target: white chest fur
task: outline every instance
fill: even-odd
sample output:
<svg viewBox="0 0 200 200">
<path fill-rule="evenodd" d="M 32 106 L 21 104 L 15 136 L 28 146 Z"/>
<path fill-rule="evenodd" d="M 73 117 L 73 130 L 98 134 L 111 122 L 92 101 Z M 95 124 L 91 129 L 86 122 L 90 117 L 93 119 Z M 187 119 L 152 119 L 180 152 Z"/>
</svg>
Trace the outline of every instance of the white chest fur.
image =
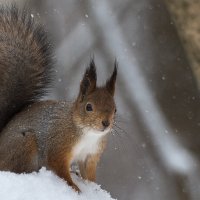
<svg viewBox="0 0 200 200">
<path fill-rule="evenodd" d="M 92 129 L 86 128 L 84 128 L 83 133 L 80 140 L 79 141 L 75 146 L 73 150 L 73 161 L 84 161 L 89 154 L 93 154 L 97 153 L 97 152 L 99 148 L 99 144 L 103 137 L 104 136 L 110 131 L 108 130 L 107 130 L 103 132 Z"/>
</svg>

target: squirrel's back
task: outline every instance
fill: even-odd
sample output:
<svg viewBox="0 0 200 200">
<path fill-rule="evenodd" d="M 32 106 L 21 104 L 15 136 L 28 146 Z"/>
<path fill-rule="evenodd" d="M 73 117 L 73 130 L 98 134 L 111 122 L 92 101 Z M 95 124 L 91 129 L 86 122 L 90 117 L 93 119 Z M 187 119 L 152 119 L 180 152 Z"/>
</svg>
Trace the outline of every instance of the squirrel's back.
<svg viewBox="0 0 200 200">
<path fill-rule="evenodd" d="M 1 6 L 0 9 L 0 131 L 10 119 L 13 116 L 24 107 L 32 103 L 43 96 L 47 91 L 51 83 L 53 67 L 52 50 L 45 31 L 41 25 L 35 22 L 35 21 L 31 14 L 23 10 L 18 9 L 15 5 L 10 6 Z"/>
</svg>

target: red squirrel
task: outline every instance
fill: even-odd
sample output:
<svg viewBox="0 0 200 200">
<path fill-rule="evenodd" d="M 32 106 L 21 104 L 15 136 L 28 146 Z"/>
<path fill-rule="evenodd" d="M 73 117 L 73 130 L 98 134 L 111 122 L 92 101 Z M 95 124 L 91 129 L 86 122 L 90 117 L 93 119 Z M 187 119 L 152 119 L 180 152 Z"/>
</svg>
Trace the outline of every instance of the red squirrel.
<svg viewBox="0 0 200 200">
<path fill-rule="evenodd" d="M 70 167 L 72 163 L 77 163 L 79 167 L 82 178 L 95 182 L 97 164 L 105 147 L 108 133 L 112 130 L 116 109 L 114 98 L 116 77 L 117 77 L 117 64 L 115 61 L 114 70 L 104 86 L 99 87 L 96 85 L 97 79 L 94 59 L 92 59 L 83 76 L 77 97 L 73 102 L 49 100 L 40 100 L 48 91 L 51 86 L 53 78 L 54 64 L 52 53 L 52 49 L 47 34 L 42 26 L 35 22 L 33 18 L 25 10 L 21 11 L 14 6 L 0 8 L 0 78 L 1 82 L 0 91 L 0 164 L 0 170 L 11 171 L 17 173 L 27 173 L 37 171 L 43 166 L 52 171 L 65 181 L 77 191 L 81 191 L 73 181 L 70 172 Z"/>
</svg>

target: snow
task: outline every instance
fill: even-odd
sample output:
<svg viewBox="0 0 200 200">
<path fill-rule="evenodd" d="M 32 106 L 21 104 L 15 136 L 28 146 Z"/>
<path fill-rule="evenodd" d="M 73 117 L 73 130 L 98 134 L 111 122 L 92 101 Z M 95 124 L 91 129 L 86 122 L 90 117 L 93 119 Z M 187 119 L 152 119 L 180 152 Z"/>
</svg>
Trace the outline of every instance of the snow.
<svg viewBox="0 0 200 200">
<path fill-rule="evenodd" d="M 61 179 L 54 174 L 50 171 L 49 171 L 44 168 L 42 168 L 38 173 L 34 172 L 30 174 L 17 174 L 9 172 L 0 172 L 0 199 L 3 200 L 56 200 L 114 200 L 109 193 L 101 189 L 100 186 L 95 183 L 85 181 L 75 175 L 73 177 L 74 182 L 78 185 L 82 192 L 79 194 L 76 192 Z"/>
</svg>

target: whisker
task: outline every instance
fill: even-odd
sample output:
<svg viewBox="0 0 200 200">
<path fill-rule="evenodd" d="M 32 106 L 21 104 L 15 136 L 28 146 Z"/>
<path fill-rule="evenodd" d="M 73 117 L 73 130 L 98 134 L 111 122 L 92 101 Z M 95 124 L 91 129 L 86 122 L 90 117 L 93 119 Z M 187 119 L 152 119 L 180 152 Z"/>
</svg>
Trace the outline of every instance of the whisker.
<svg viewBox="0 0 200 200">
<path fill-rule="evenodd" d="M 123 151 L 124 149 L 126 152 L 127 148 L 127 141 L 130 145 L 130 140 L 127 136 L 126 139 L 124 138 L 122 134 L 119 134 L 121 133 L 117 131 L 119 130 L 113 129 L 114 132 L 118 139 L 119 137 L 120 141 L 120 145 L 118 145 L 123 147 Z"/>
<path fill-rule="evenodd" d="M 127 124 L 127 120 L 126 120 L 119 115 L 115 115 L 115 121 L 118 121 L 116 122 Z"/>
<path fill-rule="evenodd" d="M 120 146 L 118 144 L 116 145 L 116 136 L 117 135 L 116 132 L 114 130 L 111 131 L 111 133 L 113 137 L 112 137 L 114 140 L 111 140 L 114 141 L 114 149 L 117 150 L 119 149 L 118 146 Z M 117 146 L 117 147 L 116 146 Z"/>
<path fill-rule="evenodd" d="M 120 139 L 123 138 L 121 134 L 115 129 L 112 130 L 116 133 L 116 135 L 120 137 Z"/>
<path fill-rule="evenodd" d="M 118 132 L 119 130 L 119 133 L 125 135 L 128 139 L 132 139 L 129 134 L 129 133 L 125 131 L 125 130 L 120 127 L 115 123 L 114 126 L 114 128 L 116 128 Z"/>
<path fill-rule="evenodd" d="M 123 156 L 122 152 L 123 153 L 122 151 L 121 153 L 121 146 L 123 149 L 123 151 L 125 151 L 124 144 L 124 139 L 123 141 L 121 139 L 123 138 L 121 138 L 117 131 L 113 129 L 113 133 L 115 144 L 117 144 L 117 149 L 115 146 L 115 150 L 119 150 L 118 151 L 120 154 L 120 156 Z M 119 143 L 118 137 L 120 139 L 121 142 L 122 141 L 122 143 L 120 142 Z M 116 135 L 117 137 L 115 137 Z"/>
</svg>

